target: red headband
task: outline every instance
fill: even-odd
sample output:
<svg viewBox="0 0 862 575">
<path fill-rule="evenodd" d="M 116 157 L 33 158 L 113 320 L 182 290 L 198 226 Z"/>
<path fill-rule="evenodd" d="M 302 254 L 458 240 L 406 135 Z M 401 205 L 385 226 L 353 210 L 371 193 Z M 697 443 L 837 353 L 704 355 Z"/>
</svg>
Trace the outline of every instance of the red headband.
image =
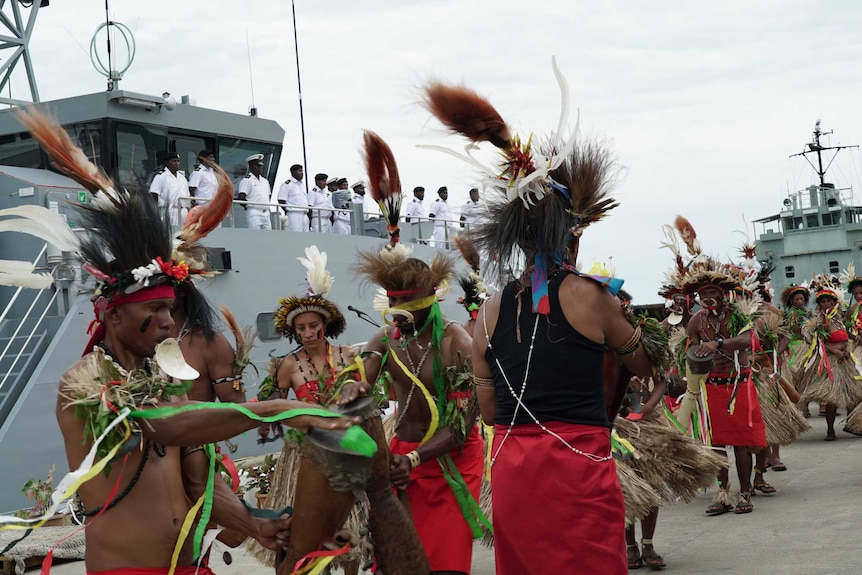
<svg viewBox="0 0 862 575">
<path fill-rule="evenodd" d="M 389 297 L 400 297 L 416 295 L 419 293 L 419 290 L 387 290 L 386 294 L 388 298 Z"/>
</svg>

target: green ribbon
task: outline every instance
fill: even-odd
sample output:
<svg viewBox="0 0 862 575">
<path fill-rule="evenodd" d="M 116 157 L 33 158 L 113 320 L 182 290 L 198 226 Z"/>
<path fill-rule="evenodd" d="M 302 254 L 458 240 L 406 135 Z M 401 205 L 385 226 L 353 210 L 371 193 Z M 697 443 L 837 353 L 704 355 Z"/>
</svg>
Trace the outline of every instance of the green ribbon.
<svg viewBox="0 0 862 575">
<path fill-rule="evenodd" d="M 264 423 L 272 423 L 304 415 L 333 418 L 338 418 L 343 416 L 320 408 L 301 408 L 291 409 L 272 416 L 259 416 L 241 405 L 230 403 L 218 403 L 202 402 L 194 404 L 175 407 L 162 407 L 131 412 L 130 417 L 145 419 L 159 419 L 169 417 L 185 412 L 204 409 L 221 409 L 238 411 L 250 419 Z M 352 426 L 345 431 L 339 442 L 343 448 L 366 457 L 372 457 L 376 451 L 376 442 L 363 430 L 357 426 Z"/>
<path fill-rule="evenodd" d="M 215 471 L 216 453 L 214 444 L 205 444 L 204 449 L 209 460 L 209 466 L 204 502 L 201 511 L 201 516 L 195 531 L 193 541 L 193 558 L 199 558 L 201 551 L 201 544 L 211 517 L 214 499 Z"/>
<path fill-rule="evenodd" d="M 442 469 L 444 477 L 454 494 L 460 509 L 472 532 L 474 538 L 479 538 L 483 536 L 482 525 L 493 535 L 493 528 L 490 522 L 483 513 L 480 506 L 470 492 L 466 483 L 450 455 L 446 454 L 437 459 Z"/>
</svg>

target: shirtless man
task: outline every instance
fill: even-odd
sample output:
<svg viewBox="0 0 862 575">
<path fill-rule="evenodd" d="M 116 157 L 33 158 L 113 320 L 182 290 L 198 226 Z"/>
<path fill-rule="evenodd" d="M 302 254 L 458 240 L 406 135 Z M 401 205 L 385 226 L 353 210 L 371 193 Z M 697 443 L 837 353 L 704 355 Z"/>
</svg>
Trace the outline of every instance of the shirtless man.
<svg viewBox="0 0 862 575">
<path fill-rule="evenodd" d="M 727 498 L 729 490 L 729 480 L 727 468 L 721 471 L 718 476 L 720 492 L 718 498 L 707 510 L 707 514 L 714 515 L 733 510 L 738 514 L 751 512 L 753 508 L 751 497 L 752 449 L 766 447 L 765 429 L 759 406 L 748 403 L 757 401 L 756 391 L 748 389 L 755 384 L 750 380 L 751 367 L 748 350 L 751 343 L 751 334 L 747 331 L 732 334 L 728 319 L 733 311 L 725 301 L 726 290 L 716 284 L 704 282 L 696 288 L 702 309 L 693 315 L 687 327 L 689 346 L 697 346 L 695 355 L 702 358 L 714 352 L 715 358 L 706 385 L 713 446 L 733 446 L 740 489 L 740 499 L 734 510 Z M 734 399 L 730 395 L 735 387 L 737 392 Z M 735 365 L 740 367 L 736 373 Z"/>
<path fill-rule="evenodd" d="M 475 427 L 477 413 L 469 413 L 464 418 L 466 437 L 458 441 L 452 428 L 441 421 L 439 427 L 431 433 L 431 409 L 437 409 L 436 405 L 429 406 L 417 381 L 436 399 L 440 388 L 435 381 L 435 370 L 444 370 L 454 365 L 459 370 L 471 354 L 472 339 L 457 322 L 445 320 L 440 312 L 434 288 L 452 273 L 451 262 L 439 255 L 430 266 L 415 258 L 406 258 L 396 263 L 377 255 L 365 253 L 357 270 L 371 281 L 386 289 L 393 323 L 378 330 L 365 347 L 370 354 L 364 362 L 368 381 L 375 381 L 384 370 L 389 373 L 398 403 L 394 437 L 390 445 L 394 455 L 391 470 L 391 479 L 396 488 L 407 491 L 415 525 L 425 550 L 433 573 L 450 575 L 469 573 L 473 534 L 459 507 L 451 487 L 446 483 L 438 459 L 450 456 L 474 499 L 478 500 L 482 470 L 482 442 Z M 339 403 L 350 402 L 355 394 L 346 392 Z M 370 388 L 367 382 L 360 391 L 367 393 Z M 440 344 L 434 341 L 441 330 Z"/>
<path fill-rule="evenodd" d="M 217 399 L 222 402 L 243 403 L 247 400 L 241 377 L 234 376 L 235 351 L 224 335 L 214 329 L 215 321 L 215 312 L 194 284 L 184 281 L 176 290 L 176 299 L 171 313 L 174 324 L 171 336 L 177 339 L 187 363 L 196 369 L 200 374 L 187 394 L 190 400 L 211 402 Z"/>
</svg>

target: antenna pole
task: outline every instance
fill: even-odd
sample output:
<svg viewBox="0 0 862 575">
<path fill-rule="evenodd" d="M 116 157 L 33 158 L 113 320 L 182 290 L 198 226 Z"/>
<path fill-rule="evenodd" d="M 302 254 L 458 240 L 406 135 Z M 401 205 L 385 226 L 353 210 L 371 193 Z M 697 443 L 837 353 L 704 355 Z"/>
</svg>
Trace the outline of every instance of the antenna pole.
<svg viewBox="0 0 862 575">
<path fill-rule="evenodd" d="M 106 20 L 106 29 L 107 51 L 108 61 L 109 83 L 109 90 L 113 90 L 114 86 L 113 76 L 112 55 L 111 39 L 110 35 L 111 27 L 111 23 L 109 13 L 109 0 L 105 0 Z"/>
<path fill-rule="evenodd" d="M 295 1 L 291 0 L 293 23 L 297 77 L 301 131 L 301 135 L 303 163 L 305 174 L 303 178 L 307 194 L 309 192 L 308 185 L 308 170 L 306 152 L 306 142 L 304 124 L 303 105 L 302 98 L 300 70 L 296 20 L 295 9 Z"/>
<path fill-rule="evenodd" d="M 257 111 L 255 103 L 253 84 L 252 67 L 250 55 L 250 45 L 248 33 L 248 29 L 246 27 L 247 53 L 249 74 L 251 95 L 252 103 L 249 113 L 252 117 L 257 115 Z"/>
</svg>

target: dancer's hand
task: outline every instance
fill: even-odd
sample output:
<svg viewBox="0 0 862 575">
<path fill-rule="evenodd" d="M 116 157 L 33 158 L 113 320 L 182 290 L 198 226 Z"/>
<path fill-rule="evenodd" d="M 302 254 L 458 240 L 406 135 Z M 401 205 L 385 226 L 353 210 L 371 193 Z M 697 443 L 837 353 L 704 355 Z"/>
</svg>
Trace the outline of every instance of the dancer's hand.
<svg viewBox="0 0 862 575">
<path fill-rule="evenodd" d="M 312 427 L 328 430 L 341 430 L 346 429 L 354 425 L 358 425 L 362 423 L 362 417 L 327 417 L 303 415 L 283 420 L 284 424 L 302 431 L 306 431 Z"/>
<path fill-rule="evenodd" d="M 408 458 L 402 455 L 394 454 L 390 466 L 390 476 L 392 484 L 398 489 L 405 490 L 409 484 L 411 468 Z"/>
<path fill-rule="evenodd" d="M 253 536 L 262 546 L 268 549 L 276 551 L 289 546 L 292 517 L 284 515 L 279 519 L 270 520 L 262 519 L 255 520 L 255 532 Z"/>
<path fill-rule="evenodd" d="M 714 352 L 718 349 L 718 341 L 708 341 L 706 342 L 702 342 L 695 351 L 695 357 L 704 357 Z"/>
<path fill-rule="evenodd" d="M 346 384 L 343 388 L 339 398 L 336 403 L 338 405 L 345 405 L 352 402 L 358 397 L 369 394 L 372 386 L 368 383 L 363 381 Z"/>
</svg>

